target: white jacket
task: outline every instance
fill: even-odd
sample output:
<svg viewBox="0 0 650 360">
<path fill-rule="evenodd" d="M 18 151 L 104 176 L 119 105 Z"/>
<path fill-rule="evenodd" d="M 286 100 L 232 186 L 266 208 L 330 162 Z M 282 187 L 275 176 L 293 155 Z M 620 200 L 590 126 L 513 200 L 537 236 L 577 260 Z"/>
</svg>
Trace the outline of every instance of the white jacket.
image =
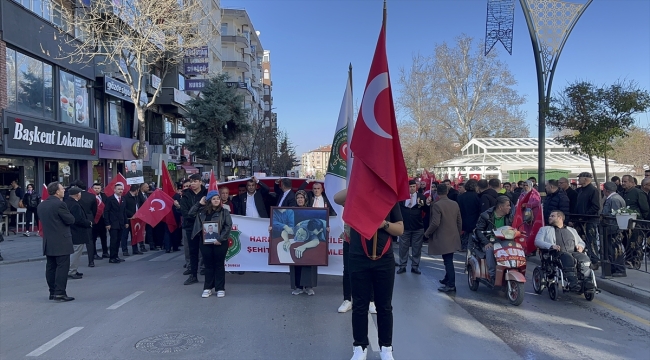
<svg viewBox="0 0 650 360">
<path fill-rule="evenodd" d="M 543 249 L 550 249 L 552 245 L 556 245 L 555 227 L 551 226 L 543 226 L 539 231 L 536 236 L 535 240 L 535 244 L 538 248 Z M 567 229 L 573 234 L 575 242 L 576 247 L 579 246 L 585 249 L 585 243 L 578 234 L 576 230 L 572 227 L 566 226 L 566 230 Z"/>
</svg>

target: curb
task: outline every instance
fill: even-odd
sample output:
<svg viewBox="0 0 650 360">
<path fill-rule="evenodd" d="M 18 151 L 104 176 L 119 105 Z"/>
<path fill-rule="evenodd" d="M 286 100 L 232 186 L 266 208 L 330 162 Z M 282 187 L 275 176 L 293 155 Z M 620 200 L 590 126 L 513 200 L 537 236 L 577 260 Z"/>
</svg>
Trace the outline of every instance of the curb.
<svg viewBox="0 0 650 360">
<path fill-rule="evenodd" d="M 598 285 L 598 288 L 609 293 L 645 304 L 650 306 L 650 292 L 636 288 L 635 287 L 614 282 L 609 279 L 597 276 L 596 280 Z M 541 261 L 535 257 L 531 257 L 526 259 L 527 261 L 535 264 L 540 265 Z"/>
<path fill-rule="evenodd" d="M 38 256 L 40 257 L 35 257 L 23 259 L 8 260 L 4 261 L 0 261 L 0 265 L 8 265 L 12 264 L 28 262 L 32 262 L 46 260 L 46 256 Z M 87 251 L 83 251 L 81 256 L 86 255 L 87 255 Z"/>
</svg>

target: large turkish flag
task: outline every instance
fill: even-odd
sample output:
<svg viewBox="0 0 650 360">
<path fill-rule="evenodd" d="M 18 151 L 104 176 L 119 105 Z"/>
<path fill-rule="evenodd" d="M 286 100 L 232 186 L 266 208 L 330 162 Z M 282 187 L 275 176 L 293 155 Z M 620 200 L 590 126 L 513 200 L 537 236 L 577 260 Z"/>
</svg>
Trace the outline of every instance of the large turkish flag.
<svg viewBox="0 0 650 360">
<path fill-rule="evenodd" d="M 386 52 L 385 25 L 382 25 L 361 106 L 350 146 L 354 159 L 343 216 L 343 220 L 368 240 L 372 237 L 395 204 L 409 198 L 409 190 L 407 170 L 404 162 L 395 115 Z"/>
<path fill-rule="evenodd" d="M 113 196 L 114 194 L 114 188 L 116 184 L 121 184 L 124 188 L 124 193 L 125 193 L 129 190 L 126 188 L 127 184 L 125 177 L 120 173 L 118 173 L 116 177 L 108 184 L 106 186 L 104 189 L 104 193 L 109 197 Z"/>
<path fill-rule="evenodd" d="M 165 162 L 163 160 L 161 166 L 162 170 L 162 174 L 161 179 L 162 189 L 165 193 L 171 197 L 173 197 L 176 193 L 174 189 L 174 186 L 170 175 Z"/>
<path fill-rule="evenodd" d="M 173 201 L 171 197 L 161 190 L 157 189 L 152 193 L 138 210 L 133 217 L 135 219 L 140 219 L 149 225 L 154 227 L 167 216 L 168 213 L 172 211 Z"/>
</svg>

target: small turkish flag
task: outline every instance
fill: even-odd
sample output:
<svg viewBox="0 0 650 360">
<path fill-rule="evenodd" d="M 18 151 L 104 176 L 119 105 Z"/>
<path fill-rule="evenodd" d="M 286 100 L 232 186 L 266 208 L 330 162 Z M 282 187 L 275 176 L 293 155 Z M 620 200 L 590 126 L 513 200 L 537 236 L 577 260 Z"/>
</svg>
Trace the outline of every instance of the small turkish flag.
<svg viewBox="0 0 650 360">
<path fill-rule="evenodd" d="M 164 161 L 162 161 L 162 176 L 161 181 L 162 185 L 162 189 L 165 193 L 171 197 L 175 196 L 175 192 L 172 180 L 166 165 Z"/>
<path fill-rule="evenodd" d="M 386 33 L 385 24 L 382 24 L 373 60 L 350 147 L 354 155 L 354 160 L 343 215 L 343 221 L 348 224 L 367 239 L 371 239 L 393 207 L 400 201 L 409 199 L 408 177 L 398 133 L 393 102 L 386 51 Z"/>
<path fill-rule="evenodd" d="M 47 189 L 47 187 L 44 183 L 41 197 L 41 201 L 45 201 L 49 196 Z M 41 221 L 39 219 L 39 223 L 38 225 L 39 229 L 38 232 L 40 237 L 43 237 L 43 230 Z"/>
<path fill-rule="evenodd" d="M 96 215 L 94 219 L 94 223 L 97 224 L 103 215 L 105 207 L 105 205 L 102 199 L 101 195 L 98 195 L 93 192 L 88 192 L 90 193 L 94 196 L 95 196 L 97 204 L 97 211 Z"/>
<path fill-rule="evenodd" d="M 150 226 L 155 227 L 159 222 L 163 220 L 168 213 L 172 212 L 173 200 L 172 198 L 161 190 L 157 189 L 152 193 L 134 215 L 133 218 L 140 219 Z"/>
<path fill-rule="evenodd" d="M 210 174 L 210 178 L 208 188 L 208 192 L 213 190 L 217 190 L 218 192 L 218 183 L 216 179 L 214 174 L 214 170 L 211 170 Z"/>
<path fill-rule="evenodd" d="M 125 177 L 120 173 L 118 173 L 116 177 L 105 187 L 104 192 L 108 197 L 110 197 L 114 195 L 114 189 L 115 185 L 120 184 L 125 188 L 127 183 Z"/>
<path fill-rule="evenodd" d="M 145 222 L 140 219 L 131 219 L 130 221 L 131 233 L 132 236 L 131 245 L 136 245 L 136 244 L 144 241 L 145 237 Z"/>
</svg>

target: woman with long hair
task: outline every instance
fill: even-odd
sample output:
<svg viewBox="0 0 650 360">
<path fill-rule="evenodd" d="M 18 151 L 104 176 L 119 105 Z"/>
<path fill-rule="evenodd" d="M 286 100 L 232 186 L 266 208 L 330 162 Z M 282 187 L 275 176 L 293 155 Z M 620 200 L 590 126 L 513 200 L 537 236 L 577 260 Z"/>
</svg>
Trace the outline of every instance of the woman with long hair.
<svg viewBox="0 0 650 360">
<path fill-rule="evenodd" d="M 26 226 L 25 232 L 22 234 L 25 236 L 30 236 L 30 232 L 29 230 L 32 224 L 32 215 L 34 218 L 34 225 L 37 225 L 39 220 L 36 208 L 40 202 L 40 197 L 33 184 L 28 184 L 26 187 L 26 191 L 22 199 L 22 203 L 26 208 L 25 220 Z"/>
<path fill-rule="evenodd" d="M 196 219 L 192 233 L 192 237 L 199 236 L 203 238 L 204 224 L 207 222 L 216 222 L 217 232 L 216 239 L 205 240 L 201 238 L 200 248 L 205 268 L 204 290 L 201 297 L 206 298 L 212 295 L 213 287 L 217 293 L 217 297 L 225 297 L 225 260 L 228 249 L 228 239 L 232 226 L 232 219 L 229 211 L 222 206 L 221 199 L 217 190 L 212 190 L 189 210 L 188 216 L 195 216 Z"/>
</svg>

